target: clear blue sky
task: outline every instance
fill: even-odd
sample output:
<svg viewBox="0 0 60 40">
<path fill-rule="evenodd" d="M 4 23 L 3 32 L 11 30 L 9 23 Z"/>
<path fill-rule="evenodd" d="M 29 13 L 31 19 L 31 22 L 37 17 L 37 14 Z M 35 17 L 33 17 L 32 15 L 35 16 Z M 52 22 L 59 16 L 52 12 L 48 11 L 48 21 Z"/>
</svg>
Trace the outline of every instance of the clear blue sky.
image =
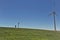
<svg viewBox="0 0 60 40">
<path fill-rule="evenodd" d="M 17 25 L 18 20 L 20 23 L 20 27 L 23 28 L 33 28 L 46 29 L 52 29 L 53 31 L 53 16 L 48 16 L 51 12 L 52 14 L 53 8 L 53 0 L 0 0 L 0 26 L 4 27 L 3 26 L 11 27 L 9 26 L 14 27 L 14 25 Z M 56 0 L 56 14 L 57 14 L 56 18 L 57 26 L 57 30 L 59 30 L 60 28 L 60 0 Z"/>
</svg>

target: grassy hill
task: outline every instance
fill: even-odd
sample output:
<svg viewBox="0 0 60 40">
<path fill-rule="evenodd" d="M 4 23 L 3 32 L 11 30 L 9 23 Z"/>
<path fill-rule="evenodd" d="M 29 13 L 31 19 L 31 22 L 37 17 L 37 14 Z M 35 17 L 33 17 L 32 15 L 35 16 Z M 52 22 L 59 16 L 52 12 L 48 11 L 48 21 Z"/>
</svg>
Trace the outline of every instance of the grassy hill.
<svg viewBox="0 0 60 40">
<path fill-rule="evenodd" d="M 31 29 L 27 29 L 19 28 L 21 29 L 15 28 L 0 28 L 0 40 L 60 40 L 60 32 L 49 31 L 47 30 L 43 30 Z"/>
</svg>

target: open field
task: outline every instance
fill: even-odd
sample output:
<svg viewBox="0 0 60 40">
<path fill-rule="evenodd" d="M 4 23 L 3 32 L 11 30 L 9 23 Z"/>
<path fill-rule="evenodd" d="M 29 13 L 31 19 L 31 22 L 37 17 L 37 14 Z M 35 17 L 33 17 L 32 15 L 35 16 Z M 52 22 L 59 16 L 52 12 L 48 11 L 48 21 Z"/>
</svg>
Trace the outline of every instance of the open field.
<svg viewBox="0 0 60 40">
<path fill-rule="evenodd" d="M 43 30 L 31 29 L 27 29 L 19 28 L 21 29 L 15 28 L 0 28 L 0 40 L 60 40 L 60 32 L 49 31 L 47 30 Z"/>
</svg>

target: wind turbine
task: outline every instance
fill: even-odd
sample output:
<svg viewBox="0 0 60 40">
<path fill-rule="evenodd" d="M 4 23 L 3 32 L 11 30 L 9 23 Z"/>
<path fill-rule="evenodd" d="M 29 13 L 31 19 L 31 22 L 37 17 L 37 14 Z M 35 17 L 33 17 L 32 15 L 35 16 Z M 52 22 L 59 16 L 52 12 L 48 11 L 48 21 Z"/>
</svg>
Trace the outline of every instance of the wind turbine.
<svg viewBox="0 0 60 40">
<path fill-rule="evenodd" d="M 18 29 L 20 25 L 19 19 L 20 20 L 18 16 L 17 17 L 17 25 Z"/>
<path fill-rule="evenodd" d="M 18 25 L 18 29 L 20 27 L 21 21 L 21 17 L 17 17 L 18 19 L 18 24 L 17 22 Z"/>
<path fill-rule="evenodd" d="M 18 21 L 18 29 L 19 27 L 20 21 L 19 23 Z"/>
<path fill-rule="evenodd" d="M 54 31 L 56 31 L 56 17 L 55 6 L 55 0 L 54 0 L 53 4 L 54 8 L 53 6 L 53 11 L 50 15 L 54 16 L 53 17 L 54 25 Z"/>
<path fill-rule="evenodd" d="M 52 15 L 53 16 L 54 26 L 54 31 L 56 31 L 56 12 L 54 11 L 49 15 Z"/>
</svg>

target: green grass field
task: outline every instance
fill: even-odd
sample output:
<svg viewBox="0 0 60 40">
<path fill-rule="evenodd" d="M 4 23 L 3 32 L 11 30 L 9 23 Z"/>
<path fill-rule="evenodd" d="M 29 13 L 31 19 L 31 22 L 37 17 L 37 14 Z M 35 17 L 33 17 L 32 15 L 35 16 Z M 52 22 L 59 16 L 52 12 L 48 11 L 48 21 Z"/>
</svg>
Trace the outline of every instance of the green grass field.
<svg viewBox="0 0 60 40">
<path fill-rule="evenodd" d="M 21 29 L 15 28 L 0 28 L 0 40 L 60 40 L 60 32 L 49 31 L 47 30 L 43 30 L 31 29 L 27 29 L 19 28 Z"/>
</svg>

